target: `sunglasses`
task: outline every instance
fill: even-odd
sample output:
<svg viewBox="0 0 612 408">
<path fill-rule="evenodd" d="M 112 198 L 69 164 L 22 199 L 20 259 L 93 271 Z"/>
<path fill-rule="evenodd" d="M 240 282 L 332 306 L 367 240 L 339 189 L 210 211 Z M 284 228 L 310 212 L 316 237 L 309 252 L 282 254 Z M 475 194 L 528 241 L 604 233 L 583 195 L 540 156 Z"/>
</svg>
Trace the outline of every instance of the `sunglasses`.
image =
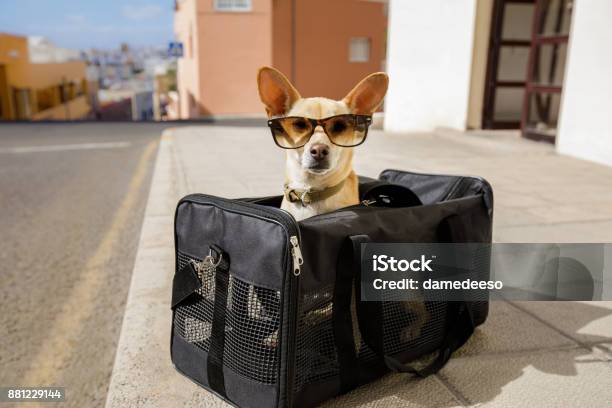
<svg viewBox="0 0 612 408">
<path fill-rule="evenodd" d="M 275 143 L 280 147 L 286 149 L 296 149 L 302 147 L 307 144 L 318 126 L 322 128 L 333 144 L 343 147 L 353 147 L 361 144 L 365 141 L 368 131 L 369 126 L 372 121 L 372 117 L 368 115 L 343 114 L 322 119 L 316 119 L 301 117 L 285 117 L 272 119 L 268 121 Z"/>
</svg>

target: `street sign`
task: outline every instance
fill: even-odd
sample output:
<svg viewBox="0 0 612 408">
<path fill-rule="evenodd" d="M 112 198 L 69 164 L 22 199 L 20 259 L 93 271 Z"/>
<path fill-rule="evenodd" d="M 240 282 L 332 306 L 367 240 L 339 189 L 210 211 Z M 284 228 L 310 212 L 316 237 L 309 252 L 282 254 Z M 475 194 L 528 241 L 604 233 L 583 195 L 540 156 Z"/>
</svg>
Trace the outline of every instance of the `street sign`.
<svg viewBox="0 0 612 408">
<path fill-rule="evenodd" d="M 169 42 L 168 47 L 168 56 L 171 57 L 183 57 L 183 43 L 181 42 Z"/>
</svg>

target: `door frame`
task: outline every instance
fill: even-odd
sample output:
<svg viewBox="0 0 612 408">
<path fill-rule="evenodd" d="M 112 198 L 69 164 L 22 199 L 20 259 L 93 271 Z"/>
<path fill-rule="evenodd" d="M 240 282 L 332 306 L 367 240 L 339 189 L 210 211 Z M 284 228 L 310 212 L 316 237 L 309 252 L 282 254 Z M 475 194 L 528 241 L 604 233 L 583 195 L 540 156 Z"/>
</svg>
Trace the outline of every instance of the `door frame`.
<svg viewBox="0 0 612 408">
<path fill-rule="evenodd" d="M 505 46 L 520 47 L 531 47 L 532 41 L 528 39 L 524 40 L 514 39 L 503 39 L 502 36 L 505 8 L 506 4 L 534 4 L 536 0 L 495 0 L 493 7 L 489 43 L 489 49 L 487 63 L 484 99 L 482 121 L 481 125 L 483 129 L 519 129 L 521 124 L 521 119 L 506 121 L 501 121 L 495 120 L 495 101 L 497 92 L 497 88 L 526 88 L 527 81 L 502 81 L 498 80 L 498 71 L 500 54 L 501 48 Z"/>
<path fill-rule="evenodd" d="M 559 0 L 555 24 L 556 25 L 554 34 L 541 34 L 542 31 L 544 6 L 545 1 L 550 5 L 549 0 L 540 0 L 536 0 L 532 28 L 532 36 L 527 75 L 527 84 L 524 97 L 521 120 L 521 133 L 523 137 L 534 140 L 550 142 L 554 144 L 556 140 L 556 133 L 553 135 L 539 131 L 533 127 L 529 127 L 529 118 L 531 107 L 531 96 L 545 95 L 549 99 L 548 103 L 550 104 L 550 98 L 552 94 L 562 94 L 563 89 L 563 85 L 542 84 L 537 82 L 535 71 L 538 65 L 540 46 L 545 45 L 553 45 L 553 54 L 549 71 L 549 81 L 557 68 L 558 58 L 558 47 L 562 45 L 568 46 L 569 38 L 569 34 L 564 34 L 560 33 L 561 26 L 563 15 L 563 7 L 566 3 L 562 0 Z"/>
</svg>

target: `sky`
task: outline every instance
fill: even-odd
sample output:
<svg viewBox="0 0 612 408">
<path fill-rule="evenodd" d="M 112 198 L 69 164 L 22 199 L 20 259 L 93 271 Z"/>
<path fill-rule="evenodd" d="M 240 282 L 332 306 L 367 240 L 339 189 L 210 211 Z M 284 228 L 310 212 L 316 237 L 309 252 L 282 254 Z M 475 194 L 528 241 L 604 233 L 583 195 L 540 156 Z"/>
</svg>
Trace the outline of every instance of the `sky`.
<svg viewBox="0 0 612 408">
<path fill-rule="evenodd" d="M 23 35 L 44 36 L 60 47 L 79 49 L 97 48 L 108 49 L 118 48 L 121 43 L 125 42 L 132 46 L 166 46 L 173 37 L 173 0 L 0 0 L 0 32 Z"/>
</svg>

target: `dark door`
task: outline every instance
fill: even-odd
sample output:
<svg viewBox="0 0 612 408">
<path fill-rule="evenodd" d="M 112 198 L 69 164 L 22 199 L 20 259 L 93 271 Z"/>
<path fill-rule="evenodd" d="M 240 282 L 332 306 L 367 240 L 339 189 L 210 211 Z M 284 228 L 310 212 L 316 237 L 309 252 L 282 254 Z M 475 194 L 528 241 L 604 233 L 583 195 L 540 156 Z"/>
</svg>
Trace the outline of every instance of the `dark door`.
<svg viewBox="0 0 612 408">
<path fill-rule="evenodd" d="M 528 138 L 553 142 L 555 141 L 564 75 L 572 7 L 572 0 L 536 0 L 533 23 L 531 49 L 527 74 L 527 85 L 524 97 L 521 127 L 523 136 Z"/>
<path fill-rule="evenodd" d="M 495 0 L 492 15 L 484 102 L 482 127 L 486 129 L 518 129 L 520 125 L 526 84 L 528 62 L 532 39 L 532 24 L 534 12 L 534 0 Z"/>
<path fill-rule="evenodd" d="M 9 95 L 6 77 L 6 71 L 4 65 L 0 65 L 0 120 L 9 120 L 11 116 L 9 109 L 10 109 L 9 102 Z"/>
</svg>

